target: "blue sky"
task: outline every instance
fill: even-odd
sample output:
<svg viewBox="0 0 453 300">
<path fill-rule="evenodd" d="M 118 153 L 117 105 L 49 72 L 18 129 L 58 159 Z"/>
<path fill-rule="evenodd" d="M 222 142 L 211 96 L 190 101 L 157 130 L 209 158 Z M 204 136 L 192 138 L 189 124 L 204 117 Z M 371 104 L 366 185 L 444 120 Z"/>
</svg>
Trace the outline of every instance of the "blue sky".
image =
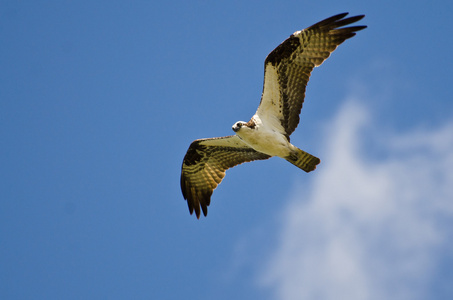
<svg viewBox="0 0 453 300">
<path fill-rule="evenodd" d="M 453 298 L 453 175 L 453 94 L 448 82 L 452 77 L 451 1 L 381 1 L 372 3 L 361 1 L 167 1 L 140 1 L 0 1 L 0 158 L 0 299 L 435 299 Z M 198 138 L 230 135 L 233 122 L 250 119 L 257 107 L 262 89 L 264 57 L 289 35 L 322 19 L 346 11 L 367 16 L 360 23 L 369 27 L 344 44 L 319 68 L 315 69 L 309 82 L 300 125 L 291 137 L 294 144 L 322 159 L 317 171 L 307 174 L 278 158 L 241 165 L 228 171 L 224 181 L 214 193 L 207 219 L 190 216 L 179 186 L 180 164 L 191 141 Z"/>
</svg>

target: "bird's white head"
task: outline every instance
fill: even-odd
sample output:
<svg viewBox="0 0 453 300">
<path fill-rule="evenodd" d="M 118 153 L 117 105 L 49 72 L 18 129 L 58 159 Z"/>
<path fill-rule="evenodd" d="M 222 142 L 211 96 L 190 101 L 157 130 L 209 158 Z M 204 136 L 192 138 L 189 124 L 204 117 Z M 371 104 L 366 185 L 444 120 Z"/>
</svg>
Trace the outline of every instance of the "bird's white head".
<svg viewBox="0 0 453 300">
<path fill-rule="evenodd" d="M 236 122 L 232 127 L 233 131 L 237 133 L 242 127 L 246 125 L 246 122 L 240 121 Z"/>
<path fill-rule="evenodd" d="M 241 132 L 244 132 L 244 128 L 248 133 L 250 129 L 251 130 L 257 129 L 256 128 L 256 123 L 254 119 L 252 118 L 249 122 L 239 121 L 235 123 L 232 127 L 233 131 L 237 133 L 241 130 Z"/>
</svg>

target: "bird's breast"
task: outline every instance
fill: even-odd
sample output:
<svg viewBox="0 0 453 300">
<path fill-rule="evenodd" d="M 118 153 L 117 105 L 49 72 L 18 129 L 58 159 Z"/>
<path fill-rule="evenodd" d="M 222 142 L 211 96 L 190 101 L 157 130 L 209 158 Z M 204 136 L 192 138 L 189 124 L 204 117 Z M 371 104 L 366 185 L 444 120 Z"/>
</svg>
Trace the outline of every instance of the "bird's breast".
<svg viewBox="0 0 453 300">
<path fill-rule="evenodd" d="M 285 136 L 278 132 L 271 130 L 267 130 L 264 128 L 259 128 L 254 130 L 249 130 L 242 132 L 237 133 L 240 137 L 247 145 L 260 152 L 273 156 L 285 157 L 289 155 L 290 151 L 290 146 Z"/>
</svg>

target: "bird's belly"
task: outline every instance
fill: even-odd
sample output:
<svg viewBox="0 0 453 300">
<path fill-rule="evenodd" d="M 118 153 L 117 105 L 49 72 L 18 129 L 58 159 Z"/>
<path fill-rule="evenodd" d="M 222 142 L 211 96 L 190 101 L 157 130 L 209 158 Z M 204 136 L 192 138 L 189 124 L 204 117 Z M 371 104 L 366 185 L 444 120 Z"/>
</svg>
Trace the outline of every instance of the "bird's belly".
<svg viewBox="0 0 453 300">
<path fill-rule="evenodd" d="M 240 136 L 243 141 L 249 146 L 258 151 L 267 154 L 271 156 L 286 157 L 290 154 L 291 150 L 290 145 L 291 145 L 283 135 L 277 134 L 274 132 L 263 132 L 255 131 L 253 134 Z"/>
</svg>

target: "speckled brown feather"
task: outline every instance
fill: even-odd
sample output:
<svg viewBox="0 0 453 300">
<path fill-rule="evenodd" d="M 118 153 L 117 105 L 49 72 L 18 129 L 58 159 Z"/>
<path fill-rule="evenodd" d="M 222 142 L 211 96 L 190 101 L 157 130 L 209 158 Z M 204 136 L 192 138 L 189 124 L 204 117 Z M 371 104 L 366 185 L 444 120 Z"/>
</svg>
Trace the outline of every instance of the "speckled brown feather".
<svg viewBox="0 0 453 300">
<path fill-rule="evenodd" d="M 187 201 L 190 213 L 191 215 L 194 210 L 198 219 L 200 216 L 200 206 L 204 215 L 207 216 L 207 208 L 210 203 L 210 199 L 214 189 L 218 186 L 224 177 L 226 170 L 242 163 L 257 160 L 267 159 L 271 156 L 256 151 L 246 145 L 236 136 L 194 140 L 190 146 L 183 160 L 181 175 L 181 189 L 184 197 Z"/>
</svg>

